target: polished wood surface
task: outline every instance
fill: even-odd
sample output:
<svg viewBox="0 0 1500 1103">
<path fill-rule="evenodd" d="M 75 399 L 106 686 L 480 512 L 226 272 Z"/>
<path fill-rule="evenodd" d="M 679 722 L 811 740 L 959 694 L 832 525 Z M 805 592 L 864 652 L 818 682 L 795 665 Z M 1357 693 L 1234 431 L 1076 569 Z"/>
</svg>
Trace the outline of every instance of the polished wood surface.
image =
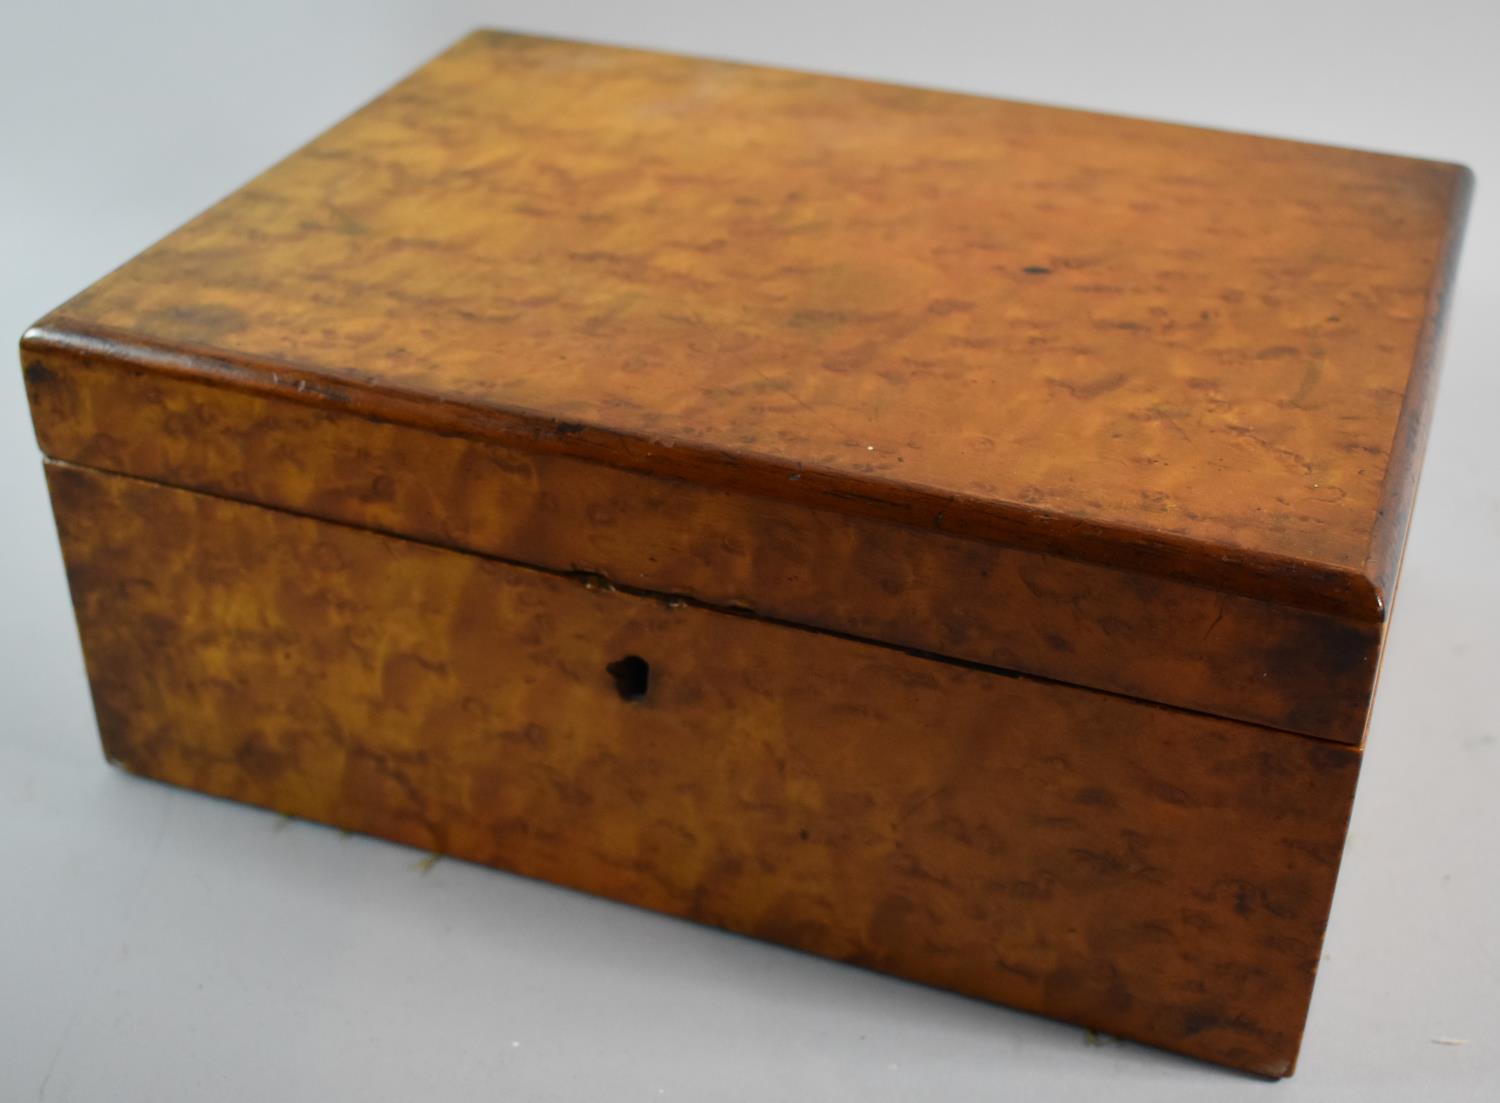
<svg viewBox="0 0 1500 1103">
<path fill-rule="evenodd" d="M 1381 626 L 1218 592 L 1170 579 L 754 496 L 653 477 L 585 461 L 427 432 L 142 370 L 130 371 L 70 349 L 30 350 L 27 381 L 44 451 L 56 458 L 543 567 L 594 572 L 622 585 L 745 610 L 764 616 L 1353 744 L 1363 738 L 1382 637 Z"/>
<path fill-rule="evenodd" d="M 105 748 L 112 761 L 144 775 L 535 876 L 1273 1076 L 1288 1074 L 1296 1057 L 1361 756 L 1356 749 L 1016 676 L 1009 677 L 672 601 L 620 594 L 591 579 L 544 573 L 361 530 L 54 462 L 47 467 Z M 626 701 L 620 689 L 641 688 L 618 664 L 632 656 L 650 666 L 642 697 Z"/>
<path fill-rule="evenodd" d="M 480 32 L 44 319 L 22 339 L 22 355 L 107 755 L 135 772 L 718 925 L 1275 1077 L 1293 1069 L 1319 956 L 1428 423 L 1442 318 L 1471 180 L 1458 166 L 731 64 Z"/>
<path fill-rule="evenodd" d="M 30 340 L 35 347 L 84 342 L 102 356 L 415 426 L 1186 581 L 1223 592 L 1378 623 L 1389 602 L 1420 455 L 1437 329 L 1470 179 L 1456 166 L 827 77 L 486 32 L 474 36 L 48 318 Z"/>
</svg>

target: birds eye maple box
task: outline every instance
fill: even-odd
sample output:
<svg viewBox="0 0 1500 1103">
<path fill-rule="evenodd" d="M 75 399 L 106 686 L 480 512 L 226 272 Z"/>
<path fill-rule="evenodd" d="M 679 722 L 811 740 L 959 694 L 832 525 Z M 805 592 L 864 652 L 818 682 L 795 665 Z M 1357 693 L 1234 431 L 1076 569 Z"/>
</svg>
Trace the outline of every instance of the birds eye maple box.
<svg viewBox="0 0 1500 1103">
<path fill-rule="evenodd" d="M 1437 338 L 1470 181 L 1458 166 L 864 82 L 504 34 L 477 33 L 46 318 L 22 338 L 22 356 L 107 757 L 129 771 L 658 909 L 1271 1076 L 1292 1071 L 1319 959 L 1428 421 Z"/>
</svg>

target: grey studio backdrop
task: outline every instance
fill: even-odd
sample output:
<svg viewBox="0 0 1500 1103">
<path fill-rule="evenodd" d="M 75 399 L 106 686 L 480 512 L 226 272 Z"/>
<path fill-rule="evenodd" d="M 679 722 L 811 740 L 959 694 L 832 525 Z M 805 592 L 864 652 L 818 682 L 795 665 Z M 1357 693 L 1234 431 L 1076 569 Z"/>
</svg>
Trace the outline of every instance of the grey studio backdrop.
<svg viewBox="0 0 1500 1103">
<path fill-rule="evenodd" d="M 1050 102 L 1463 161 L 1479 174 L 1430 449 L 1353 827 L 1298 1076 L 1279 1087 L 1063 1026 L 451 861 L 427 867 L 417 853 L 125 777 L 102 764 L 45 491 L 14 359 L 0 382 L 0 1100 L 907 1100 L 1500 1099 L 1500 801 L 1500 629 L 1500 447 L 1500 282 L 1499 3 L 847 4 L 308 2 L 8 3 L 0 8 L 6 51 L 0 71 L 0 330 L 16 338 L 28 323 L 301 143 L 475 25 L 491 25 Z"/>
</svg>

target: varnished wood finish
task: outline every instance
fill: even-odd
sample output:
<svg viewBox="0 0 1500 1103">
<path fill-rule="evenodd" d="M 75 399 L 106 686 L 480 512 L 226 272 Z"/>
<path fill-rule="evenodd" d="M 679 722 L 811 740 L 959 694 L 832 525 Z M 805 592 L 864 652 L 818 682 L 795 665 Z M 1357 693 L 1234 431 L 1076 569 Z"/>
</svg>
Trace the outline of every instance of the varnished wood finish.
<svg viewBox="0 0 1500 1103">
<path fill-rule="evenodd" d="M 48 318 L 35 342 L 94 339 L 155 367 L 415 425 L 1192 582 L 1228 593 L 1379 622 L 1390 596 L 1416 470 L 1436 327 L 1469 185 L 1461 167 L 905 88 L 503 34 L 477 34 Z"/>
<path fill-rule="evenodd" d="M 499 866 L 1278 1077 L 1294 1065 L 1330 902 L 1426 430 L 1439 329 L 1471 181 L 1457 166 L 637 51 L 479 33 L 40 322 L 21 347 L 106 751 L 144 775 Z"/>
<path fill-rule="evenodd" d="M 549 568 L 595 572 L 620 584 L 753 611 L 770 617 L 1344 742 L 1362 739 L 1382 636 L 1380 626 L 1231 595 L 1169 579 L 743 494 L 366 419 L 144 370 L 126 371 L 72 347 L 31 352 L 27 380 L 44 450 L 53 457 Z"/>
<path fill-rule="evenodd" d="M 221 499 L 52 462 L 48 473 L 106 751 L 120 765 L 149 776 L 536 876 L 1271 1075 L 1288 1074 L 1296 1055 L 1361 756 L 1356 749 L 1019 677 L 1005 677 L 756 620 L 592 588 L 570 579 Z M 627 654 L 651 663 L 647 698 L 624 702 L 605 668 Z"/>
</svg>

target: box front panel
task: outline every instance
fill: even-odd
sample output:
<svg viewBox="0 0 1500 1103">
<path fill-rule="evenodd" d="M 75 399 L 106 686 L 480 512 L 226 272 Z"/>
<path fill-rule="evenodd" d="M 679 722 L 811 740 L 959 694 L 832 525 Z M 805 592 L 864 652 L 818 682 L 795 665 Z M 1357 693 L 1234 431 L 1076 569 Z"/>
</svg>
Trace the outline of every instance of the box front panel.
<svg viewBox="0 0 1500 1103">
<path fill-rule="evenodd" d="M 216 386 L 64 356 L 32 354 L 27 375 L 39 436 L 48 456 L 552 569 L 585 569 L 641 589 L 687 594 L 712 604 L 750 608 L 766 616 L 1346 743 L 1363 739 L 1383 627 L 1229 594 L 1178 581 L 945 534 L 939 524 L 895 524 L 397 425 Z"/>
<path fill-rule="evenodd" d="M 1358 750 L 1089 691 L 924 659 L 892 649 L 582 584 L 579 580 L 66 464 L 49 463 L 49 477 L 106 751 L 122 767 L 151 777 L 534 876 L 1277 1077 L 1290 1072 L 1300 1039 L 1360 760 Z"/>
</svg>

